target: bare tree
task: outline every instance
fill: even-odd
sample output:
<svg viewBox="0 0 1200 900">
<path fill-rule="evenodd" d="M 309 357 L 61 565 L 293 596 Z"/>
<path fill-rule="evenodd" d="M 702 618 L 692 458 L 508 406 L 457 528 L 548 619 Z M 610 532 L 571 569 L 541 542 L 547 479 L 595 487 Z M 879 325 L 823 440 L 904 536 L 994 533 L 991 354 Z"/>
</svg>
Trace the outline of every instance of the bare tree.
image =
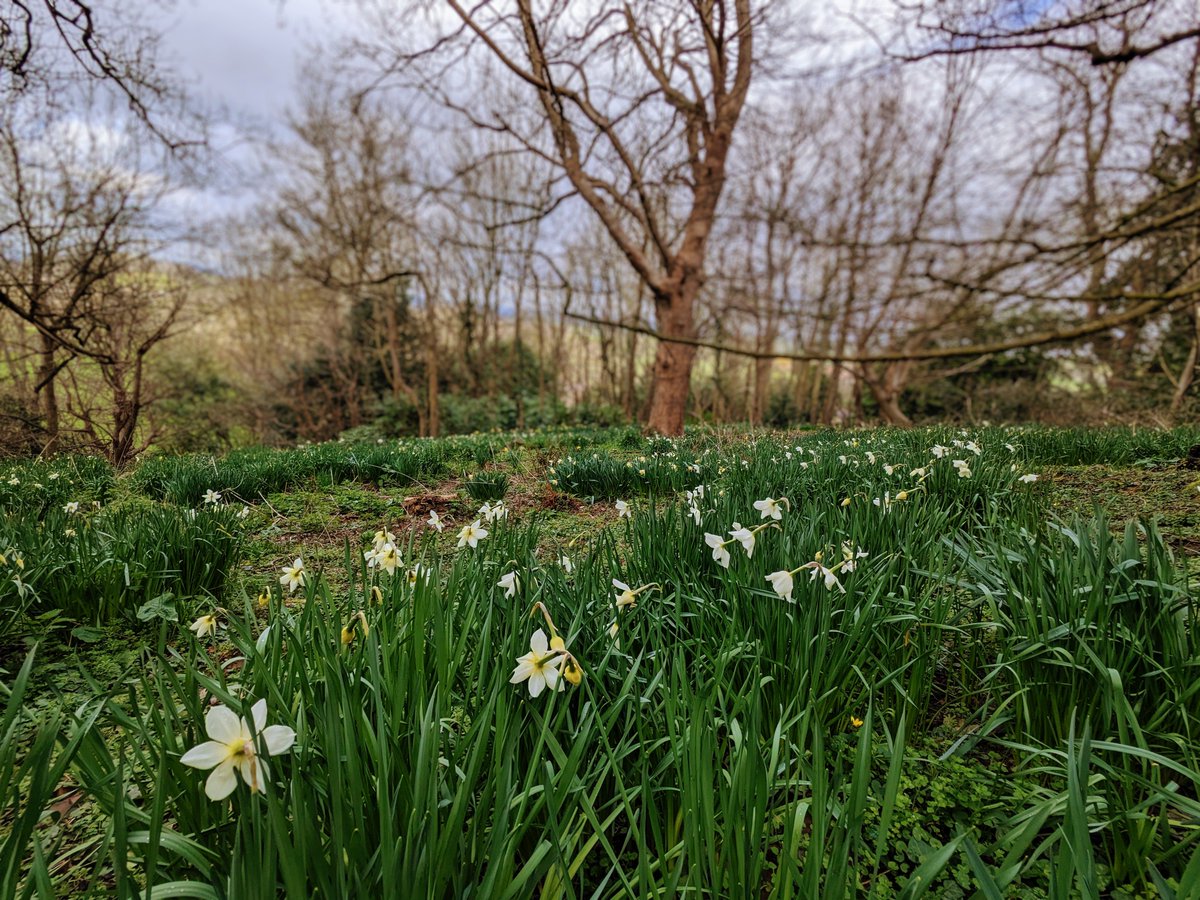
<svg viewBox="0 0 1200 900">
<path fill-rule="evenodd" d="M 33 393 L 45 434 L 44 449 L 54 449 L 66 428 L 80 428 L 121 464 L 135 451 L 137 423 L 145 404 L 144 361 L 147 354 L 170 335 L 182 302 L 176 290 L 149 290 L 146 285 L 162 281 L 146 275 L 149 256 L 160 245 L 151 236 L 152 211 L 166 191 L 166 181 L 141 172 L 141 150 L 131 133 L 63 118 L 51 124 L 23 122 L 18 108 L 0 121 L 0 307 L 23 325 L 12 336 L 31 345 Z M 63 420 L 60 387 L 64 375 L 75 380 L 74 361 L 86 360 L 99 372 L 108 389 L 103 441 L 94 415 L 74 417 L 69 427 Z"/>
<path fill-rule="evenodd" d="M 488 0 L 469 9 L 455 0 L 448 2 L 462 27 L 438 42 L 429 59 L 465 45 L 469 54 L 481 49 L 528 96 L 536 98 L 540 115 L 531 118 L 525 109 L 474 111 L 476 104 L 453 96 L 435 77 L 425 83 L 449 105 L 468 113 L 477 122 L 502 133 L 558 168 L 569 190 L 589 206 L 653 297 L 659 331 L 668 336 L 689 338 L 695 335 L 695 304 L 704 284 L 707 247 L 725 185 L 729 155 L 755 70 L 755 41 L 763 22 L 763 12 L 754 13 L 750 0 L 719 0 L 703 3 L 552 4 L 537 10 L 531 0 L 505 4 Z M 695 351 L 688 343 L 665 341 L 656 352 L 647 421 L 650 428 L 667 433 L 682 431 Z M 402 57 L 411 62 L 416 57 L 406 49 Z"/>
</svg>

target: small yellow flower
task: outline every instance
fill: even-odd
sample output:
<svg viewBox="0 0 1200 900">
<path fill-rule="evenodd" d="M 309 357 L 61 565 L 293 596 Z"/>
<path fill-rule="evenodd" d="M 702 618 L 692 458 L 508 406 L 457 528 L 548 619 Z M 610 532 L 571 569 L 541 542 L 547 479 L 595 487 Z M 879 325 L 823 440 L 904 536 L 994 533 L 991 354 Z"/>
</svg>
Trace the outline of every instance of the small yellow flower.
<svg viewBox="0 0 1200 900">
<path fill-rule="evenodd" d="M 857 729 L 861 727 L 865 723 L 862 719 L 852 715 L 850 718 L 850 722 L 853 728 Z"/>
</svg>

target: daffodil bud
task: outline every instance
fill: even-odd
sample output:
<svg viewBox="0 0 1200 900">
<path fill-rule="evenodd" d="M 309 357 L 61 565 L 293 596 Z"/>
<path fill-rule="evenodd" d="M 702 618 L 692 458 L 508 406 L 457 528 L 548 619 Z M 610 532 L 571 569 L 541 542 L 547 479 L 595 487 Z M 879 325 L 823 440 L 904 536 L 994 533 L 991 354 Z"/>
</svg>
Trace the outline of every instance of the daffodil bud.
<svg viewBox="0 0 1200 900">
<path fill-rule="evenodd" d="M 897 501 L 902 501 L 906 500 L 908 496 L 908 491 L 902 490 L 897 493 L 896 498 Z"/>
<path fill-rule="evenodd" d="M 355 637 L 355 633 L 352 623 L 351 625 L 343 626 L 341 630 L 341 635 L 340 639 L 343 646 L 351 644 Z"/>
<path fill-rule="evenodd" d="M 550 648 L 557 651 L 564 652 L 566 651 L 566 646 L 565 642 L 561 636 L 554 634 L 549 643 Z"/>
<path fill-rule="evenodd" d="M 577 666 L 573 660 L 569 660 L 565 669 L 563 676 L 567 681 L 573 685 L 579 685 L 582 679 L 582 672 L 581 668 Z"/>
<path fill-rule="evenodd" d="M 841 507 L 848 507 L 851 503 L 851 497 L 846 497 L 841 503 Z"/>
<path fill-rule="evenodd" d="M 373 603 L 382 604 L 383 600 L 382 592 L 378 584 L 371 587 L 371 599 Z"/>
</svg>

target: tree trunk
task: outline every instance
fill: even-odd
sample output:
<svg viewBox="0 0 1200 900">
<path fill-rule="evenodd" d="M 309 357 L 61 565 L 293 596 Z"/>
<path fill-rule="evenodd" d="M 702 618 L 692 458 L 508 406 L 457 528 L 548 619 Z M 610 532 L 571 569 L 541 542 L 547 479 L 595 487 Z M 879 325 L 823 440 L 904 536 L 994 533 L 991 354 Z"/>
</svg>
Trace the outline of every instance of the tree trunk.
<svg viewBox="0 0 1200 900">
<path fill-rule="evenodd" d="M 1192 341 L 1189 353 L 1181 371 L 1174 390 L 1169 410 L 1170 417 L 1174 418 L 1178 415 L 1187 393 L 1193 382 L 1198 360 L 1200 356 L 1200 305 L 1194 305 L 1190 311 L 1193 324 L 1193 330 Z"/>
<path fill-rule="evenodd" d="M 911 427 L 913 423 L 900 407 L 899 399 L 908 382 L 908 374 L 911 363 L 892 363 L 885 367 L 881 378 L 875 380 L 864 373 L 862 380 L 871 391 L 877 402 L 881 416 L 886 424 L 901 427 Z"/>
<path fill-rule="evenodd" d="M 427 296 L 426 301 L 429 306 L 427 313 L 426 357 L 427 395 L 427 408 L 426 429 L 428 437 L 438 437 L 440 430 L 439 388 L 438 373 L 438 351 L 436 314 L 432 304 L 432 298 Z"/>
<path fill-rule="evenodd" d="M 656 350 L 647 427 L 651 431 L 666 435 L 677 436 L 683 433 L 690 390 L 691 373 L 697 349 L 694 345 L 661 341 Z M 675 290 L 655 297 L 659 329 L 665 337 L 694 338 L 694 310 L 702 279 L 699 264 L 683 267 L 683 274 L 675 282 Z"/>
<path fill-rule="evenodd" d="M 37 394 L 39 398 L 39 411 L 43 419 L 46 432 L 45 450 L 51 449 L 59 437 L 60 426 L 58 402 L 55 381 L 58 374 L 56 360 L 57 345 L 49 335 L 41 334 L 40 362 L 38 377 Z"/>
</svg>

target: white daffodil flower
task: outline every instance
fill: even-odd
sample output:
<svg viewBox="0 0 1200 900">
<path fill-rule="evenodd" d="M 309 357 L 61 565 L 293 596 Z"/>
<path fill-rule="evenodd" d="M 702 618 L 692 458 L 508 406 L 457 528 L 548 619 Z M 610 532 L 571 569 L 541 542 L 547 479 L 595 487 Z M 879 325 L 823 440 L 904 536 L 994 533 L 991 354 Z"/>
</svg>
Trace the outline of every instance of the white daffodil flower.
<svg viewBox="0 0 1200 900">
<path fill-rule="evenodd" d="M 505 589 L 505 596 L 511 598 L 520 590 L 520 582 L 518 574 L 514 571 L 510 571 L 502 576 L 496 585 Z"/>
<path fill-rule="evenodd" d="M 781 570 L 767 574 L 766 579 L 779 597 L 790 602 L 794 602 L 793 596 L 794 584 L 793 576 L 791 572 L 785 570 Z"/>
<path fill-rule="evenodd" d="M 836 586 L 841 593 L 846 593 L 845 589 L 834 571 L 818 562 L 814 561 L 805 565 L 803 568 L 807 568 L 811 570 L 810 580 L 816 580 L 818 576 L 823 577 L 824 585 L 827 590 L 831 590 Z"/>
<path fill-rule="evenodd" d="M 1021 476 L 1018 480 L 1022 483 L 1027 483 L 1025 484 L 1033 483 L 1037 481 L 1039 477 L 1038 475 L 1033 473 L 1029 473 Z"/>
<path fill-rule="evenodd" d="M 388 543 L 377 549 L 375 560 L 377 566 L 385 571 L 390 575 L 394 575 L 396 570 L 401 564 L 397 549 L 393 543 Z"/>
<path fill-rule="evenodd" d="M 435 510 L 430 510 L 429 519 L 428 517 L 427 524 L 434 529 L 439 533 L 443 532 L 445 525 Z"/>
<path fill-rule="evenodd" d="M 616 579 L 612 579 L 612 585 L 618 592 L 615 600 L 615 604 L 618 609 L 635 606 L 636 602 L 636 593 L 625 583 Z"/>
<path fill-rule="evenodd" d="M 755 545 L 755 536 L 754 532 L 741 526 L 740 523 L 734 522 L 734 529 L 730 531 L 731 537 L 739 542 L 747 554 L 747 558 L 752 558 Z"/>
<path fill-rule="evenodd" d="M 559 670 L 565 658 L 563 654 L 551 649 L 547 638 L 543 630 L 539 628 L 532 636 L 530 642 L 530 652 L 520 657 L 510 679 L 510 683 L 517 684 L 527 680 L 530 696 L 536 698 L 548 687 L 553 691 L 565 689 L 566 684 Z"/>
<path fill-rule="evenodd" d="M 779 521 L 782 517 L 781 501 L 769 497 L 754 502 L 753 507 L 759 511 L 762 519 L 770 518 Z"/>
<path fill-rule="evenodd" d="M 615 508 L 619 517 L 631 518 L 631 511 L 627 502 L 623 500 L 617 500 L 615 503 Z"/>
<path fill-rule="evenodd" d="M 559 557 L 559 563 L 565 573 L 569 575 L 573 573 L 575 567 L 570 557 L 564 555 Z"/>
<path fill-rule="evenodd" d="M 705 533 L 705 542 L 712 550 L 713 559 L 725 568 L 729 568 L 731 559 L 722 536 L 710 533 Z"/>
<path fill-rule="evenodd" d="M 280 584 L 288 589 L 290 594 L 298 587 L 304 584 L 306 580 L 306 575 L 302 558 L 297 557 L 291 566 L 284 566 L 281 570 Z"/>
<path fill-rule="evenodd" d="M 203 501 L 206 504 L 211 504 L 213 505 L 221 503 L 222 496 L 220 492 L 209 489 L 207 489 Z"/>
<path fill-rule="evenodd" d="M 70 514 L 74 514 L 78 512 L 79 508 L 79 503 L 76 501 L 70 501 L 64 505 L 63 512 Z"/>
<path fill-rule="evenodd" d="M 240 773 L 243 781 L 254 791 L 265 793 L 268 770 L 258 750 L 264 750 L 268 756 L 278 756 L 288 752 L 294 744 L 295 732 L 289 727 L 281 725 L 266 726 L 267 712 L 266 699 L 261 699 L 250 710 L 255 732 L 252 736 L 248 722 L 224 706 L 212 707 L 205 716 L 205 725 L 209 740 L 187 751 L 180 759 L 181 763 L 199 769 L 213 769 L 205 784 L 205 792 L 210 799 L 220 801 L 228 797 L 236 787 L 235 771 Z"/>
<path fill-rule="evenodd" d="M 188 628 L 195 633 L 197 638 L 203 638 L 215 634 L 218 622 L 215 613 L 198 617 Z"/>
<path fill-rule="evenodd" d="M 465 526 L 459 531 L 459 540 L 457 546 L 461 548 L 468 545 L 473 549 L 477 547 L 479 541 L 487 537 L 489 533 L 486 529 L 482 528 L 481 521 L 477 519 L 472 523 Z"/>
</svg>

